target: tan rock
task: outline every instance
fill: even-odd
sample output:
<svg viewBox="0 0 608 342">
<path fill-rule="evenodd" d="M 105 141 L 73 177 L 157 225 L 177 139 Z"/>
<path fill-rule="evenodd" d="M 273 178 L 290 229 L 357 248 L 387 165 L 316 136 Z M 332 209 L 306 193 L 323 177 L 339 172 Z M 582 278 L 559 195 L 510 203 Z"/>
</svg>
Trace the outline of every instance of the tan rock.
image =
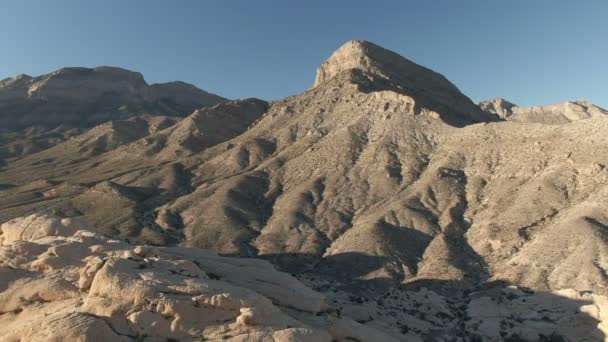
<svg viewBox="0 0 608 342">
<path fill-rule="evenodd" d="M 231 338 L 235 341 L 332 341 L 331 333 L 322 322 L 313 326 L 283 312 L 278 305 L 285 305 L 305 311 L 298 311 L 312 318 L 326 306 L 321 295 L 311 290 L 292 277 L 278 272 L 265 261 L 220 257 L 207 251 L 187 248 L 135 246 L 108 239 L 83 230 L 72 220 L 65 220 L 43 215 L 33 215 L 26 218 L 13 220 L 2 225 L 3 244 L 0 248 L 0 266 L 19 251 L 25 251 L 20 257 L 10 263 L 11 267 L 0 267 L 0 341 L 113 341 L 130 340 L 137 336 L 145 336 L 152 341 L 170 338 L 181 340 L 205 338 Z M 213 273 L 218 280 L 210 279 L 206 272 Z"/>
</svg>

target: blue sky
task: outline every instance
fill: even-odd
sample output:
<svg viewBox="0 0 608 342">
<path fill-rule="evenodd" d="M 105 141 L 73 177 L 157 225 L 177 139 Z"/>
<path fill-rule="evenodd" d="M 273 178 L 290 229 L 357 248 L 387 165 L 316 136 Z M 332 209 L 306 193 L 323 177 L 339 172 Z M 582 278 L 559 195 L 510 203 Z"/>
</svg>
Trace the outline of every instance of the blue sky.
<svg viewBox="0 0 608 342">
<path fill-rule="evenodd" d="M 0 5 L 0 79 L 22 73 L 37 75 L 65 66 L 119 66 L 141 72 L 149 83 L 182 80 L 229 98 L 254 97 L 276 99 L 301 92 L 312 84 L 317 66 L 345 41 L 356 38 L 370 40 L 443 74 L 474 100 L 503 97 L 521 105 L 537 105 L 584 98 L 608 108 L 608 1 L 510 0 L 345 1 L 244 1 L 195 1 L 117 0 L 95 1 L 67 0 L 5 0 Z"/>
</svg>

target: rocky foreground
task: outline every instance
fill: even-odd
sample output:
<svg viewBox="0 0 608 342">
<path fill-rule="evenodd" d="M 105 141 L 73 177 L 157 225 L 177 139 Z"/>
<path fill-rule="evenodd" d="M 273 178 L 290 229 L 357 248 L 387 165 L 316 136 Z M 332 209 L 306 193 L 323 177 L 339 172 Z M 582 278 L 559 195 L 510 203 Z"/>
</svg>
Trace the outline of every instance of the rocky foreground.
<svg viewBox="0 0 608 342">
<path fill-rule="evenodd" d="M 291 276 L 277 271 L 265 261 L 222 257 L 207 251 L 191 248 L 156 248 L 132 245 L 91 233 L 79 220 L 32 215 L 2 224 L 0 274 L 0 341 L 64 341 L 181 340 L 229 339 L 233 341 L 329 341 L 333 339 L 354 338 L 360 340 L 393 340 L 389 336 L 348 319 L 342 318 L 326 304 L 324 296 L 305 286 Z"/>
<path fill-rule="evenodd" d="M 423 287 L 416 290 L 395 288 L 375 297 L 369 295 L 355 296 L 343 290 L 345 284 L 323 282 L 312 277 L 302 277 L 302 282 L 287 274 L 276 271 L 272 265 L 263 260 L 223 257 L 209 251 L 195 248 L 136 246 L 96 234 L 77 218 L 61 218 L 37 214 L 5 222 L 0 227 L 0 341 L 193 341 L 216 340 L 244 341 L 501 341 L 543 340 L 602 341 L 608 329 L 608 297 L 566 289 L 555 293 L 536 293 L 504 284 L 498 284 L 445 297 Z"/>
</svg>

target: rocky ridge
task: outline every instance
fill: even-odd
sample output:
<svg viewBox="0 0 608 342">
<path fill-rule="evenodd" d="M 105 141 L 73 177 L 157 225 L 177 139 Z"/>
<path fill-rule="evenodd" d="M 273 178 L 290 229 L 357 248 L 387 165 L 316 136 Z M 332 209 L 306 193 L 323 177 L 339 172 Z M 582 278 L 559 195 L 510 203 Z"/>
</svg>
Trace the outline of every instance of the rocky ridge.
<svg viewBox="0 0 608 342">
<path fill-rule="evenodd" d="M 495 121 L 498 119 L 493 114 L 481 111 L 451 83 L 442 75 L 408 60 L 393 52 L 367 41 L 357 40 L 351 40 L 343 45 L 330 56 L 324 63 L 319 66 L 313 88 L 342 73 L 356 70 L 362 72 L 376 87 L 381 86 L 394 92 L 415 98 L 419 106 L 424 107 L 438 113 L 443 121 L 458 126 L 479 122 Z"/>
<path fill-rule="evenodd" d="M 608 115 L 608 111 L 593 104 L 585 100 L 570 101 L 552 105 L 527 107 L 521 107 L 500 98 L 480 102 L 479 105 L 484 111 L 497 115 L 503 119 L 513 121 L 531 123 L 556 124 L 562 124 L 574 121 L 595 118 L 601 118 Z"/>
<path fill-rule="evenodd" d="M 148 85 L 141 74 L 124 69 L 113 67 L 81 68 L 72 67 L 57 70 L 48 74 L 35 77 L 24 75 L 6 79 L 0 81 L 0 123 L 4 131 L 8 129 L 21 128 L 33 125 L 45 126 L 53 128 L 59 125 L 68 125 L 84 127 L 115 119 L 125 119 L 135 115 L 148 114 L 182 116 L 189 114 L 195 109 L 216 104 L 226 100 L 220 96 L 208 93 L 186 83 L 178 82 Z"/>
</svg>

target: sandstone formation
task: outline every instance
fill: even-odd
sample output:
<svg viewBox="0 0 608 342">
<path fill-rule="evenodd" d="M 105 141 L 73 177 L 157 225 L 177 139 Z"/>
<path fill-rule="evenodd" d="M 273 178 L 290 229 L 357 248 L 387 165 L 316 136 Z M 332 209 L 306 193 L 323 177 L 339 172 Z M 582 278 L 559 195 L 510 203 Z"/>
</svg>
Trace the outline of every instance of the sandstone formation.
<svg viewBox="0 0 608 342">
<path fill-rule="evenodd" d="M 291 276 L 277 272 L 269 263 L 259 260 L 226 258 L 207 251 L 183 248 L 135 246 L 106 238 L 83 229 L 87 226 L 75 219 L 61 219 L 39 214 L 6 222 L 1 226 L 0 247 L 0 341 L 116 341 L 215 340 L 248 341 L 330 341 L 334 338 L 362 340 L 367 337 L 386 341 L 397 340 L 381 332 L 332 314 L 322 295 L 306 287 Z M 298 311 L 301 316 L 308 315 L 311 322 L 301 321 L 282 311 L 282 307 Z"/>
<path fill-rule="evenodd" d="M 506 337 L 537 340 L 543 336 L 557 336 L 574 340 L 600 341 L 607 327 L 608 297 L 567 290 L 554 294 L 525 292 L 514 287 L 499 286 L 475 292 L 455 302 L 426 289 L 406 292 L 395 290 L 372 302 L 349 295 L 330 286 L 325 288 L 327 296 L 307 287 L 291 276 L 277 271 L 266 261 L 223 257 L 208 251 L 193 248 L 138 246 L 107 238 L 84 229 L 89 227 L 78 218 L 62 219 L 46 215 L 33 215 L 5 222 L 0 228 L 0 341 L 189 341 L 212 340 L 245 341 L 423 341 L 431 337 L 447 337 L 454 333 L 463 340 L 498 341 Z"/>
</svg>

